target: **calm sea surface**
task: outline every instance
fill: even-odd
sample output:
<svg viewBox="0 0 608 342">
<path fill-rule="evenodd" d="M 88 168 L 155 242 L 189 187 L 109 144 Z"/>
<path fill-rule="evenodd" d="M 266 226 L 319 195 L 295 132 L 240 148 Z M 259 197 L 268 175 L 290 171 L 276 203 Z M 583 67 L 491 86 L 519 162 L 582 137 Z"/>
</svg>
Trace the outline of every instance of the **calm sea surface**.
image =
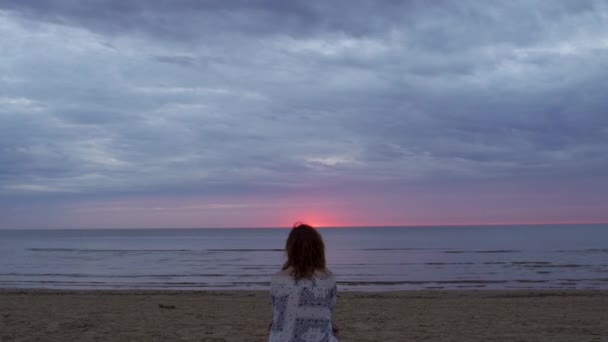
<svg viewBox="0 0 608 342">
<path fill-rule="evenodd" d="M 335 275 L 341 290 L 452 289 L 585 288 L 608 289 L 608 225 L 543 225 L 535 226 L 381 227 L 320 229 L 325 241 L 328 265 Z M 21 288 L 107 289 L 267 289 L 271 275 L 278 270 L 285 259 L 283 248 L 289 229 L 249 229 L 41 230 L 0 230 L 0 287 Z"/>
</svg>

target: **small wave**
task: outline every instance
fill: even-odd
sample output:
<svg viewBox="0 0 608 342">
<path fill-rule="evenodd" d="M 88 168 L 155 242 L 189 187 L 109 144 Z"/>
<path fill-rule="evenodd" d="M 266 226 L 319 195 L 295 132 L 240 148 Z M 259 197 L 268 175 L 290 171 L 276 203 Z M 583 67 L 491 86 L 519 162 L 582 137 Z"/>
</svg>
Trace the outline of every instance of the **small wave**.
<svg viewBox="0 0 608 342">
<path fill-rule="evenodd" d="M 555 252 L 562 253 L 608 253 L 608 248 L 590 248 L 592 249 L 576 250 L 559 250 Z"/>
<path fill-rule="evenodd" d="M 354 285 L 405 285 L 409 284 L 414 285 L 428 284 L 432 284 L 435 282 L 431 281 L 337 281 L 338 286 L 339 285 L 349 285 L 353 286 Z"/>
<path fill-rule="evenodd" d="M 457 285 L 456 288 L 483 288 L 487 286 L 483 284 L 479 284 L 477 285 Z"/>
<path fill-rule="evenodd" d="M 424 263 L 424 265 L 472 265 L 475 263 L 471 262 L 426 262 L 428 263 Z"/>
<path fill-rule="evenodd" d="M 181 249 L 89 249 L 67 248 L 30 248 L 26 250 L 37 252 L 90 252 L 107 252 L 114 253 L 145 252 L 182 252 L 195 251 L 197 250 Z"/>
<path fill-rule="evenodd" d="M 204 251 L 221 252 L 273 252 L 284 251 L 284 249 L 208 249 Z"/>
<path fill-rule="evenodd" d="M 564 278 L 566 279 L 556 279 L 559 281 L 571 282 L 582 281 L 591 281 L 604 282 L 608 282 L 608 278 L 577 278 L 573 279 L 569 278 Z"/>
<path fill-rule="evenodd" d="M 284 251 L 284 249 L 92 249 L 70 248 L 28 248 L 27 250 L 35 252 L 66 252 L 89 253 L 139 253 L 143 252 L 147 253 L 151 252 L 155 253 L 170 252 L 275 252 Z"/>
<path fill-rule="evenodd" d="M 444 280 L 434 281 L 434 283 L 441 284 L 500 284 L 507 283 L 510 281 L 506 280 L 492 280 L 470 279 L 464 279 L 462 280 Z"/>
<path fill-rule="evenodd" d="M 228 287 L 232 288 L 239 287 L 262 286 L 269 286 L 271 282 L 267 281 L 231 282 L 221 283 L 197 282 L 161 282 L 163 283 L 151 282 L 125 283 L 119 282 L 111 282 L 91 281 L 87 282 L 65 281 L 53 281 L 49 280 L 31 281 L 18 281 L 2 280 L 0 282 L 0 286 L 5 285 L 13 286 L 16 285 L 26 285 L 31 286 L 38 285 L 61 286 L 88 287 L 101 287 L 112 288 L 116 287 L 129 288 L 166 288 L 193 287 L 191 288 L 202 287 Z"/>
<path fill-rule="evenodd" d="M 359 249 L 355 249 L 357 250 L 376 251 L 411 251 L 432 250 L 449 250 L 449 248 L 363 248 Z"/>
<path fill-rule="evenodd" d="M 271 274 L 229 274 L 207 273 L 179 274 L 158 274 L 136 275 L 118 275 L 96 274 L 62 273 L 0 273 L 0 276 L 25 277 L 45 277 L 54 278 L 58 277 L 77 278 L 169 278 L 192 277 L 229 277 L 233 276 L 237 277 L 256 276 L 271 276 Z"/>
<path fill-rule="evenodd" d="M 548 282 L 548 280 L 544 280 L 528 279 L 518 279 L 514 281 L 520 283 L 544 283 Z"/>
<path fill-rule="evenodd" d="M 486 253 L 490 254 L 495 253 L 517 253 L 521 251 L 519 250 L 447 250 L 449 251 L 444 251 L 444 253 L 456 254 L 469 253 Z"/>
<path fill-rule="evenodd" d="M 443 285 L 452 284 L 499 284 L 508 283 L 508 280 L 489 280 L 467 279 L 461 280 L 422 280 L 418 281 L 414 280 L 410 281 L 338 281 L 337 284 L 348 285 L 413 285 L 436 284 L 445 284 Z"/>
<path fill-rule="evenodd" d="M 529 268 L 576 268 L 589 267 L 593 265 L 570 264 L 553 264 L 549 263 L 545 264 L 536 264 L 532 263 L 522 264 L 517 264 L 513 263 L 513 264 Z"/>
</svg>

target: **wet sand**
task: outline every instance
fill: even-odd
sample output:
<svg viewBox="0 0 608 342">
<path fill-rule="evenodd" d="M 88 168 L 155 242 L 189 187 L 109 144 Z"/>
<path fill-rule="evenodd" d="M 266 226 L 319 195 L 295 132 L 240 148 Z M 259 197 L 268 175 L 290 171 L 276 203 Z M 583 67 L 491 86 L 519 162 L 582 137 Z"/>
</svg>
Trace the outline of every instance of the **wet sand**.
<svg viewBox="0 0 608 342">
<path fill-rule="evenodd" d="M 334 320 L 340 328 L 340 341 L 608 341 L 608 290 L 526 290 L 492 291 L 459 290 L 455 291 L 345 292 L 340 292 Z M 93 290 L 79 291 L 0 289 L 0 342 L 19 341 L 254 341 L 266 341 L 271 314 L 268 291 L 123 291 Z"/>
</svg>

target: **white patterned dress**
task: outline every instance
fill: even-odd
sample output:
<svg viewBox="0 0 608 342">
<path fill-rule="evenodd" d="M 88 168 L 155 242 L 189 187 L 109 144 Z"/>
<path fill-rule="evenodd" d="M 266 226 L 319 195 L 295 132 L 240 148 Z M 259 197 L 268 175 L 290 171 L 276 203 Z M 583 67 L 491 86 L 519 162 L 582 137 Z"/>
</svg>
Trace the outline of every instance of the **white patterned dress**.
<svg viewBox="0 0 608 342">
<path fill-rule="evenodd" d="M 271 298 L 273 310 L 273 319 L 270 331 L 269 342 L 338 342 L 337 338 L 333 335 L 332 330 L 331 316 L 336 303 L 337 292 L 336 283 L 332 275 L 315 275 L 311 278 L 295 281 L 293 277 L 288 276 L 280 272 L 273 276 L 271 282 Z"/>
</svg>

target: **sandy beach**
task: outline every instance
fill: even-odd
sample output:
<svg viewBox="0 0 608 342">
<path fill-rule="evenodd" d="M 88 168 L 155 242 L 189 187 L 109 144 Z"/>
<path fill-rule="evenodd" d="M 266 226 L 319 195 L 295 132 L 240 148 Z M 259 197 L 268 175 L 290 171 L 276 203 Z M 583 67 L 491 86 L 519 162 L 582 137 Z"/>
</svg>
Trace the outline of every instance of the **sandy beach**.
<svg viewBox="0 0 608 342">
<path fill-rule="evenodd" d="M 266 329 L 271 317 L 268 293 L 264 291 L 91 291 L 76 291 L 5 289 L 0 291 L 0 341 L 265 341 L 267 337 Z M 608 291 L 582 290 L 555 290 L 537 291 L 520 290 L 516 291 L 412 291 L 365 293 L 361 292 L 340 292 L 334 320 L 341 329 L 339 337 L 341 341 L 608 341 Z"/>
</svg>

